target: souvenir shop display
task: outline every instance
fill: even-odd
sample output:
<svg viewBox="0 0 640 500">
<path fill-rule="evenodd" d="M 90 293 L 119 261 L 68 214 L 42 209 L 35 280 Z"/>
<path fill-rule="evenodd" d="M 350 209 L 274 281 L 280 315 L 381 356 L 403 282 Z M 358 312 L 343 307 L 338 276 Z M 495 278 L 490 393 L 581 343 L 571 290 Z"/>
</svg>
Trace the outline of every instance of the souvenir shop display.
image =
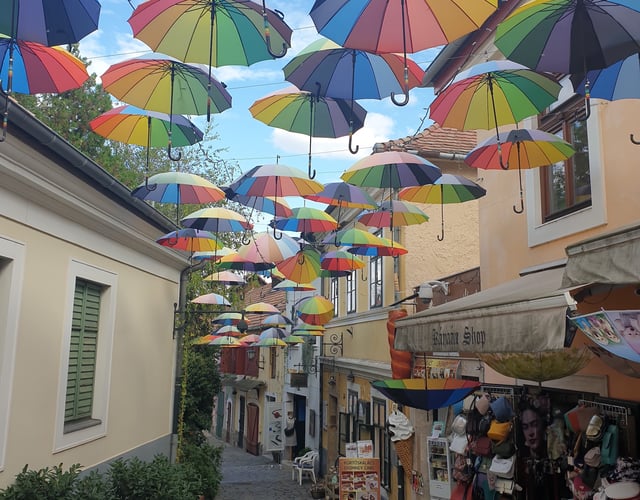
<svg viewBox="0 0 640 500">
<path fill-rule="evenodd" d="M 427 440 L 427 455 L 431 498 L 446 499 L 450 498 L 451 492 L 451 457 L 448 440 L 445 438 L 429 437 Z"/>
</svg>

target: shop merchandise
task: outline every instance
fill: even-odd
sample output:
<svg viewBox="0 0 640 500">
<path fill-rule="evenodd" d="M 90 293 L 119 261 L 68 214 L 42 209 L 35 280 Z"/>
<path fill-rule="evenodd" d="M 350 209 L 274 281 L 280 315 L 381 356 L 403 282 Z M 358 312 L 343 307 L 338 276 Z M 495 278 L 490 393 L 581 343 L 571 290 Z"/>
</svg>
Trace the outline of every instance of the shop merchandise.
<svg viewBox="0 0 640 500">
<path fill-rule="evenodd" d="M 414 427 L 404 413 L 394 409 L 388 417 L 388 422 L 389 432 L 391 433 L 390 438 L 393 443 L 397 455 L 403 467 L 405 474 L 405 484 L 411 484 L 411 479 L 413 467 L 413 451 L 415 435 L 415 431 Z"/>
</svg>

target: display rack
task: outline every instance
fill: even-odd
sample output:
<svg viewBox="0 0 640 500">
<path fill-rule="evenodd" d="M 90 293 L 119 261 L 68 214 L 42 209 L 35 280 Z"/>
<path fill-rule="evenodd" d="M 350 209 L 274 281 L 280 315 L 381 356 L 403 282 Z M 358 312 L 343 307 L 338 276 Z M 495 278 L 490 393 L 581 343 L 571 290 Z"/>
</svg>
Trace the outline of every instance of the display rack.
<svg viewBox="0 0 640 500">
<path fill-rule="evenodd" d="M 630 412 L 629 408 L 611 404 L 588 400 L 579 400 L 578 404 L 582 406 L 599 408 L 600 413 L 615 420 L 620 425 L 626 427 L 628 424 L 628 416 Z"/>
<path fill-rule="evenodd" d="M 451 455 L 447 438 L 428 437 L 427 440 L 427 456 L 429 476 L 429 484 L 430 494 L 432 499 L 449 499 L 451 495 Z"/>
</svg>

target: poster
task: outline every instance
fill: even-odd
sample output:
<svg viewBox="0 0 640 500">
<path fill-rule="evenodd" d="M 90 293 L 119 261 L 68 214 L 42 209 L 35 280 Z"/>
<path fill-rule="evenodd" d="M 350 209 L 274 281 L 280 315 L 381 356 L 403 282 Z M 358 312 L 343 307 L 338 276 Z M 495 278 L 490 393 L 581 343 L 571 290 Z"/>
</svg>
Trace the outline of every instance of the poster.
<svg viewBox="0 0 640 500">
<path fill-rule="evenodd" d="M 357 454 L 358 458 L 373 458 L 373 440 L 361 440 L 357 442 Z"/>
<path fill-rule="evenodd" d="M 414 363 L 412 373 L 412 378 L 430 378 L 434 379 L 455 378 L 459 375 L 460 360 L 435 359 L 416 356 L 414 359 Z"/>
<path fill-rule="evenodd" d="M 602 310 L 597 312 L 570 318 L 573 323 L 590 339 L 598 345 L 615 355 L 633 361 L 640 361 L 640 327 L 638 323 L 640 311 L 635 310 L 609 311 Z"/>
<path fill-rule="evenodd" d="M 265 421 L 264 428 L 266 431 L 265 436 L 264 451 L 280 451 L 284 450 L 284 440 L 283 436 L 284 428 L 283 402 L 266 402 L 265 407 Z"/>
<path fill-rule="evenodd" d="M 380 462 L 378 458 L 349 458 L 341 457 L 339 461 L 339 500 L 380 500 Z"/>
</svg>

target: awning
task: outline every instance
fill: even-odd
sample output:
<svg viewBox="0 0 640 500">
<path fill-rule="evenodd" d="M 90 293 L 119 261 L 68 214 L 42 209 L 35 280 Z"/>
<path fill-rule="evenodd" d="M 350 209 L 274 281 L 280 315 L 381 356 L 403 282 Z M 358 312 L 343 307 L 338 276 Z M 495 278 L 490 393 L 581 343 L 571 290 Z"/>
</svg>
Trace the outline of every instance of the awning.
<svg viewBox="0 0 640 500">
<path fill-rule="evenodd" d="M 508 352 L 533 352 L 562 349 L 565 341 L 567 307 L 576 305 L 567 288 L 560 288 L 564 272 L 564 267 L 529 274 L 517 279 L 447 303 L 396 321 L 395 349 L 416 352 L 464 352 L 485 353 Z"/>
<path fill-rule="evenodd" d="M 222 380 L 222 386 L 228 386 L 233 387 L 239 391 L 244 392 L 254 389 L 259 388 L 266 385 L 264 381 L 256 379 L 244 378 L 233 379 L 231 378 L 227 378 Z"/>
<path fill-rule="evenodd" d="M 581 283 L 624 284 L 640 283 L 640 225 L 630 226 L 573 244 L 565 248 L 568 259 L 562 284 L 566 286 L 574 286 Z"/>
</svg>

